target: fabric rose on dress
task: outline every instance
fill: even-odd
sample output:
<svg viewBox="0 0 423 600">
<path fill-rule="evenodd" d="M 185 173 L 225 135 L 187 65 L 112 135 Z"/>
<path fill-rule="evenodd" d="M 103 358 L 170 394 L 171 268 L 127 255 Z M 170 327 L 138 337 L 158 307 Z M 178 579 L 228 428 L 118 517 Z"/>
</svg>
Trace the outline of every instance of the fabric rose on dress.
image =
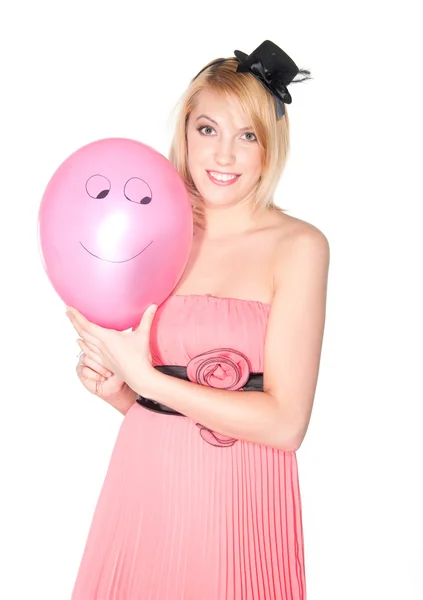
<svg viewBox="0 0 423 600">
<path fill-rule="evenodd" d="M 220 389 L 235 390 L 239 390 L 248 380 L 250 373 L 250 369 L 248 359 L 242 354 L 235 350 L 229 349 L 216 349 L 201 354 L 191 359 L 187 366 L 187 376 L 192 382 Z"/>
<path fill-rule="evenodd" d="M 244 355 L 233 349 L 222 348 L 209 351 L 201 354 L 191 359 L 187 366 L 187 375 L 190 381 L 203 385 L 219 389 L 232 390 L 241 390 L 248 380 L 250 375 L 250 368 L 248 360 Z M 237 440 L 221 434 L 212 431 L 197 422 L 202 438 L 209 444 L 220 447 L 226 447 L 233 446 Z"/>
</svg>

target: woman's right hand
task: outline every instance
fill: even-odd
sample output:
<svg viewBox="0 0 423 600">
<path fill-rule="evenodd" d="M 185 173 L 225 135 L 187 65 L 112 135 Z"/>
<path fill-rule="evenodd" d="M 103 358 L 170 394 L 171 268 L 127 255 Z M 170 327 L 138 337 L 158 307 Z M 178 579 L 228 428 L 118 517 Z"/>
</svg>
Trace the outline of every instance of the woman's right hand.
<svg viewBox="0 0 423 600">
<path fill-rule="evenodd" d="M 114 374 L 109 372 L 105 367 L 86 356 L 84 353 L 81 353 L 77 364 L 76 370 L 78 377 L 86 389 L 90 392 L 107 401 L 114 396 L 121 393 L 126 386 L 125 382 L 117 378 Z"/>
</svg>

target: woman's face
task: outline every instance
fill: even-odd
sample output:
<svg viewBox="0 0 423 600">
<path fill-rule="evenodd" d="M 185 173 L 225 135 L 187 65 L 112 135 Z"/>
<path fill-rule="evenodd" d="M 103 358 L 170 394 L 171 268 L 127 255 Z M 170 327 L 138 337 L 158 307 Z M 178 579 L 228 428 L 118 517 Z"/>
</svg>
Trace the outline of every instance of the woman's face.
<svg viewBox="0 0 423 600">
<path fill-rule="evenodd" d="M 262 171 L 262 150 L 258 142 L 251 123 L 249 123 L 236 97 L 224 97 L 209 90 L 203 90 L 198 97 L 196 106 L 191 114 L 187 125 L 188 165 L 193 181 L 205 204 L 211 207 L 235 205 L 245 199 L 257 183 Z"/>
</svg>

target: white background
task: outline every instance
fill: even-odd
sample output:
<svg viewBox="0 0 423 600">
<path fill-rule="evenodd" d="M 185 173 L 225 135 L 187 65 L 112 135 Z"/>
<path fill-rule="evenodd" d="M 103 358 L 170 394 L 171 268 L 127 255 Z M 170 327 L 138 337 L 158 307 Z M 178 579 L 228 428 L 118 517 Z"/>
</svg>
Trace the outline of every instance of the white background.
<svg viewBox="0 0 423 600">
<path fill-rule="evenodd" d="M 311 424 L 298 456 L 303 504 L 308 600 L 421 600 L 423 596 L 422 486 L 421 385 L 422 363 L 421 224 L 416 211 L 421 202 L 422 122 L 422 51 L 417 2 L 312 0 L 284 2 L 160 2 L 88 0 L 3 2 L 0 14 L 0 161 L 1 387 L 0 598 L 6 600 L 69 600 L 95 504 L 122 416 L 83 389 L 74 372 L 78 352 L 75 333 L 44 272 L 37 247 L 37 213 L 44 188 L 59 163 L 83 144 L 105 137 L 131 137 L 147 143 L 166 155 L 172 132 L 172 111 L 189 81 L 209 59 L 231 55 L 236 48 L 249 53 L 266 38 L 279 44 L 301 67 L 311 69 L 314 80 L 291 87 L 292 154 L 277 193 L 277 202 L 292 214 L 319 227 L 330 240 L 331 258 L 326 327 L 319 382 Z"/>
</svg>

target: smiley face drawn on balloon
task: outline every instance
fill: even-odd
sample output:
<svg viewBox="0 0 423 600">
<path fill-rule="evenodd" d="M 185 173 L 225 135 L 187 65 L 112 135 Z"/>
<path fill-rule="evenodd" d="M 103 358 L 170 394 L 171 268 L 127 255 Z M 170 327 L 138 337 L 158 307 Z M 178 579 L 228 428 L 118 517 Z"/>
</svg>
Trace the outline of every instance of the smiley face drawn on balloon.
<svg viewBox="0 0 423 600">
<path fill-rule="evenodd" d="M 104 327 L 126 329 L 139 323 L 144 310 L 150 303 L 160 304 L 174 288 L 185 268 L 191 248 L 193 233 L 193 217 L 190 199 L 185 183 L 171 162 L 153 148 L 135 140 L 120 138 L 111 138 L 95 141 L 80 148 L 67 157 L 54 172 L 46 187 L 39 210 L 38 229 L 40 248 L 44 267 L 54 288 L 67 305 L 75 306 L 89 319 Z"/>
<path fill-rule="evenodd" d="M 125 184 L 123 194 L 126 200 L 132 202 L 142 205 L 150 204 L 153 198 L 153 193 L 148 183 L 139 177 L 131 177 Z M 106 177 L 100 174 L 94 174 L 86 181 L 85 188 L 88 196 L 96 200 L 102 200 L 108 196 L 112 186 L 110 180 Z M 134 259 L 141 255 L 153 242 L 152 239 L 147 245 L 134 255 L 128 258 L 121 260 L 116 260 L 108 259 L 98 255 L 91 251 L 80 241 L 79 242 L 83 249 L 95 258 L 112 263 L 124 263 Z"/>
</svg>

